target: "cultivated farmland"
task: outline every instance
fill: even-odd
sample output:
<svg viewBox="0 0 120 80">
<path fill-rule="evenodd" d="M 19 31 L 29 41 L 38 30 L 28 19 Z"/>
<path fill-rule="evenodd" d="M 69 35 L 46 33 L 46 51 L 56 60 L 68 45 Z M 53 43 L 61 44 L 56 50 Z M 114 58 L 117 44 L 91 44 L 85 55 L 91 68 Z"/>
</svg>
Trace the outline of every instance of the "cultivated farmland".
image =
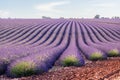
<svg viewBox="0 0 120 80">
<path fill-rule="evenodd" d="M 107 58 L 112 57 L 119 57 L 120 55 L 120 20 L 116 20 L 100 19 L 101 20 L 93 19 L 0 19 L 0 75 L 6 74 L 7 76 L 12 77 L 18 77 L 29 76 L 35 74 L 41 74 L 48 71 L 50 69 L 54 66 L 60 66 L 64 67 L 73 66 L 80 67 L 85 65 L 89 61 L 96 61 L 107 60 Z"/>
</svg>

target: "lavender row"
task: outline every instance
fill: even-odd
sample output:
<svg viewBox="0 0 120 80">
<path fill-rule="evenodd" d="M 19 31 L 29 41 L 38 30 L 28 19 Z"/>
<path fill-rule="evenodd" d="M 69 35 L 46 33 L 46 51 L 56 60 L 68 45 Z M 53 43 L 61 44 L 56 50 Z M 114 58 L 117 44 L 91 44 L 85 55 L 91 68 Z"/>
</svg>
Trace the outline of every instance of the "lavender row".
<svg viewBox="0 0 120 80">
<path fill-rule="evenodd" d="M 116 55 L 116 56 L 120 54 L 120 46 L 116 44 L 108 42 L 105 43 L 98 41 L 95 35 L 95 33 L 94 35 L 91 31 L 90 36 L 92 33 L 92 37 L 95 41 L 96 40 L 94 44 L 92 41 L 89 40 L 91 40 L 88 35 L 88 38 L 85 40 L 88 40 L 89 44 L 90 45 L 102 50 L 103 51 L 109 55 L 107 56 L 112 56 Z M 88 28 L 90 28 L 89 26 Z M 90 29 L 89 30 L 90 32 Z M 111 45 L 112 45 L 112 46 L 111 47 Z"/>
<path fill-rule="evenodd" d="M 10 64 L 8 67 L 7 72 L 8 76 L 14 77 L 18 77 L 31 75 L 34 74 L 38 74 L 48 71 L 54 64 L 61 54 L 66 48 L 68 44 L 68 39 L 69 39 L 67 35 L 69 35 L 69 33 L 66 33 L 60 45 L 59 45 L 55 47 L 54 46 L 46 47 L 41 51 L 38 51 L 38 53 L 30 55 L 31 56 L 24 57 L 20 59 L 18 59 Z M 23 68 L 20 70 L 21 65 L 24 65 L 22 66 Z M 27 65 L 26 66 L 27 66 L 27 70 L 26 67 L 24 67 L 23 66 Z"/>
</svg>

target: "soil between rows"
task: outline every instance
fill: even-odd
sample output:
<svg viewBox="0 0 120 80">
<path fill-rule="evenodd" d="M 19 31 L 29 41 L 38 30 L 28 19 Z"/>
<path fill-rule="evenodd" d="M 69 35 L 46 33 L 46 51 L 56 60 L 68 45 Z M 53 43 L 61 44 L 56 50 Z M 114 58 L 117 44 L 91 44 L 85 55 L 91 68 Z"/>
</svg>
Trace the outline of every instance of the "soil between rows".
<svg viewBox="0 0 120 80">
<path fill-rule="evenodd" d="M 80 67 L 73 67 L 75 66 L 69 67 L 65 67 L 55 66 L 50 70 L 49 71 L 49 72 L 44 73 L 41 75 L 34 75 L 26 77 L 16 78 L 11 79 L 11 78 L 5 76 L 7 75 L 2 75 L 0 76 L 0 80 L 120 80 L 120 57 L 115 57 L 113 58 L 108 58 L 108 60 L 98 61 L 91 62 L 91 61 L 85 64 L 87 65 Z"/>
</svg>

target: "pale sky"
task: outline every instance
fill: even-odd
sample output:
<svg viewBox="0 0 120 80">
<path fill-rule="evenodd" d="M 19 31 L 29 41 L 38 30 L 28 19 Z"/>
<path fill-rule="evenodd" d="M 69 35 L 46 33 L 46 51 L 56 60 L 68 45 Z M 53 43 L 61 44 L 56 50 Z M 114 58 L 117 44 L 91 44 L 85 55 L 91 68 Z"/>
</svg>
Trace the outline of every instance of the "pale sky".
<svg viewBox="0 0 120 80">
<path fill-rule="evenodd" d="M 100 14 L 100 15 L 105 17 L 120 16 L 120 0 L 0 0 L 0 17 L 5 18 L 11 17 L 12 18 L 41 18 L 43 16 L 48 16 L 54 18 L 64 17 L 67 18 L 83 18 L 81 17 L 89 18 L 93 18 L 96 14 Z"/>
</svg>

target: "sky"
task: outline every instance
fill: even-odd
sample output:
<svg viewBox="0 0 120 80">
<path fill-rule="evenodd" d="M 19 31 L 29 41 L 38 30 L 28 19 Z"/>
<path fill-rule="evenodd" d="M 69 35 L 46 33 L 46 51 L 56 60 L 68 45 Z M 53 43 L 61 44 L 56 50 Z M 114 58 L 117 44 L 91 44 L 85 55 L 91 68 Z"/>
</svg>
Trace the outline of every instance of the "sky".
<svg viewBox="0 0 120 80">
<path fill-rule="evenodd" d="M 92 18 L 97 14 L 101 15 L 103 17 L 107 17 L 120 16 L 120 0 L 0 0 L 0 17 L 3 18 L 34 18 L 41 18 L 42 16 L 46 16 L 54 18 L 64 17 L 67 18 Z"/>
</svg>

